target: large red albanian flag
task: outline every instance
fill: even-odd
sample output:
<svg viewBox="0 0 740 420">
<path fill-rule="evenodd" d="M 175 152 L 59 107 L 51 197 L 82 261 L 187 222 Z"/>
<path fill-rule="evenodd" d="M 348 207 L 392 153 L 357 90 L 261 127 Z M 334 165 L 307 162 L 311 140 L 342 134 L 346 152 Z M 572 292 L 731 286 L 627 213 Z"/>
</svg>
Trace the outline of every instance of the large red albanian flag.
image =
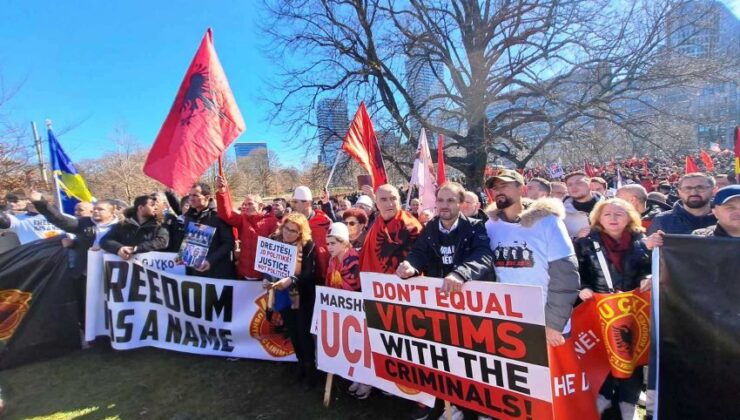
<svg viewBox="0 0 740 420">
<path fill-rule="evenodd" d="M 185 194 L 191 186 L 205 171 L 245 129 L 245 123 L 238 108 L 213 45 L 211 28 L 206 33 L 184 78 L 171 109 L 150 151 L 143 169 L 145 173 L 181 194 Z"/>
<path fill-rule="evenodd" d="M 379 186 L 387 183 L 388 181 L 384 164 L 378 140 L 364 102 L 361 102 L 342 144 L 342 149 L 362 166 L 372 177 L 373 190 L 377 190 Z"/>
</svg>

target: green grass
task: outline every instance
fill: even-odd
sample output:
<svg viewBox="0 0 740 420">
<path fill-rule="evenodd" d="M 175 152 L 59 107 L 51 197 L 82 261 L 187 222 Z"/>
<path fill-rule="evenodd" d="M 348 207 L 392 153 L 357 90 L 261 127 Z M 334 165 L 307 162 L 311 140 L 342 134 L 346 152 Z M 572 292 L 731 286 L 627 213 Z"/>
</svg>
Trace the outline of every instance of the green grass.
<svg viewBox="0 0 740 420">
<path fill-rule="evenodd" d="M 76 352 L 64 357 L 23 366 L 0 372 L 0 384 L 6 404 L 5 419 L 130 419 L 135 418 L 158 419 L 289 419 L 405 419 L 410 412 L 411 403 L 395 398 L 384 396 L 376 390 L 368 400 L 358 401 L 346 393 L 347 382 L 338 378 L 334 380 L 331 407 L 323 407 L 323 378 L 315 389 L 307 391 L 292 381 L 293 364 L 250 360 L 230 362 L 222 358 L 198 356 L 149 348 L 118 352 L 97 347 L 90 350 Z M 611 410 L 604 419 L 620 419 L 615 409 Z"/>
<path fill-rule="evenodd" d="M 371 419 L 404 418 L 410 407 L 409 403 L 380 395 L 377 391 L 367 400 L 359 401 L 345 393 L 347 382 L 336 379 L 330 408 L 323 408 L 323 375 L 320 385 L 308 392 L 293 382 L 291 372 L 293 364 L 248 360 L 230 362 L 222 358 L 198 356 L 153 349 L 114 352 L 96 348 L 59 358 L 0 372 L 0 384 L 6 404 L 5 419 L 106 419 L 155 418 L 179 419 L 224 418 L 275 419 L 295 418 L 328 419 Z"/>
</svg>

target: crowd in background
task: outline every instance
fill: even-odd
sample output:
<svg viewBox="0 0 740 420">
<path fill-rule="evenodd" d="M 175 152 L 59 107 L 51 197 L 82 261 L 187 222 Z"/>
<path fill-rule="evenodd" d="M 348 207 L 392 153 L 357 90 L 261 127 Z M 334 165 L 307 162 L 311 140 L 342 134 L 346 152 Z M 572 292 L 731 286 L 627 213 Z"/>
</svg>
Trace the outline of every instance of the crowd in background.
<svg viewBox="0 0 740 420">
<path fill-rule="evenodd" d="M 0 219 L 0 228 L 15 235 L 3 235 L 1 250 L 57 235 L 66 235 L 62 245 L 68 248 L 70 273 L 74 279 L 82 315 L 84 311 L 87 250 L 98 248 L 126 259 L 139 252 L 180 250 L 186 227 L 192 223 L 216 228 L 205 258 L 198 266 L 186 268 L 189 275 L 263 282 L 265 288 L 285 295 L 287 304 L 278 309 L 299 361 L 296 371 L 297 381 L 310 388 L 316 384 L 315 345 L 309 330 L 317 284 L 354 291 L 360 290 L 359 272 L 366 271 L 396 274 L 403 279 L 423 275 L 444 278 L 443 293 L 459 292 L 468 280 L 542 285 L 546 307 L 546 336 L 549 346 L 561 345 L 568 334 L 572 307 L 596 294 L 650 288 L 650 250 L 662 245 L 664 234 L 688 234 L 740 238 L 740 188 L 731 174 L 682 173 L 681 168 L 663 161 L 633 158 L 619 163 L 586 164 L 584 168 L 554 168 L 523 170 L 500 169 L 488 174 L 484 186 L 467 191 L 459 182 L 446 182 L 437 189 L 435 203 L 422 203 L 417 196 L 387 184 L 374 190 L 368 186 L 346 196 L 332 196 L 325 190 L 316 195 L 307 186 L 297 186 L 289 198 L 264 199 L 257 195 L 246 195 L 235 209 L 225 178 L 218 177 L 215 190 L 205 183 L 197 183 L 182 199 L 170 191 L 140 195 L 129 205 L 113 198 L 78 204 L 74 216 L 64 215 L 38 191 L 7 193 Z M 296 246 L 299 254 L 294 276 L 274 279 L 254 270 L 257 238 L 261 236 Z M 623 418 L 631 418 L 643 387 L 642 369 L 628 379 L 609 378 L 602 388 L 598 402 L 601 411 L 617 403 Z M 412 406 L 412 418 L 436 418 L 442 413 L 439 405 L 433 409 Z M 366 384 L 352 383 L 347 391 L 359 399 L 369 398 L 372 388 Z M 476 418 L 478 414 L 455 408 L 455 418 Z M 727 169 L 724 155 L 715 154 L 717 168 Z"/>
</svg>

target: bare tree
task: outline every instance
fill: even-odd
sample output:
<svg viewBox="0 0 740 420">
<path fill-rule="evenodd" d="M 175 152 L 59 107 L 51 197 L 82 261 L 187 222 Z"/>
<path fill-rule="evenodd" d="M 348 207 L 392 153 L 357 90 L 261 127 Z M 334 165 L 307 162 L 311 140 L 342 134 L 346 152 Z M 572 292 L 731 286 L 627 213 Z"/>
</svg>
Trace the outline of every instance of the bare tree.
<svg viewBox="0 0 740 420">
<path fill-rule="evenodd" d="M 116 151 L 108 153 L 97 159 L 83 161 L 79 166 L 92 192 L 98 199 L 107 198 L 121 199 L 130 203 L 138 195 L 150 193 L 165 189 L 163 185 L 143 174 L 143 166 L 149 151 L 140 146 L 134 137 L 129 134 L 123 127 L 116 127 L 111 135 L 111 140 L 116 146 Z"/>
<path fill-rule="evenodd" d="M 723 69 L 738 63 L 719 60 L 675 58 L 666 47 L 670 36 L 686 28 L 672 22 L 670 12 L 686 2 L 679 0 L 635 0 L 627 3 L 617 0 L 364 0 L 264 0 L 271 19 L 264 25 L 276 57 L 286 58 L 280 79 L 271 89 L 276 119 L 300 132 L 314 125 L 317 100 L 328 95 L 366 101 L 376 125 L 407 139 L 415 147 L 417 133 L 411 131 L 415 120 L 429 131 L 446 135 L 447 164 L 461 171 L 471 183 L 478 183 L 488 162 L 499 158 L 522 168 L 549 143 L 566 138 L 573 125 L 583 128 L 604 121 L 642 141 L 653 142 L 628 118 L 637 106 L 659 112 L 652 99 L 657 92 L 721 74 Z M 439 88 L 420 96 L 412 88 L 420 72 Z M 412 159 L 384 152 L 384 159 L 405 174 L 411 165 Z"/>
<path fill-rule="evenodd" d="M 0 192 L 7 192 L 20 189 L 42 188 L 41 177 L 37 166 L 33 164 L 33 141 L 25 125 L 21 125 L 13 121 L 8 110 L 8 103 L 21 88 L 24 83 L 7 84 L 0 74 Z"/>
</svg>

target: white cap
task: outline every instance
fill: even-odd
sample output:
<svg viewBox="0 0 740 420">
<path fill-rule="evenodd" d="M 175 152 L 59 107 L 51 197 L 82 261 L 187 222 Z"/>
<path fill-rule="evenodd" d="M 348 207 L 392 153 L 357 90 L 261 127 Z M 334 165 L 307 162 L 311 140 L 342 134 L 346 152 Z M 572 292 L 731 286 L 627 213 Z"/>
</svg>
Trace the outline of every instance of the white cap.
<svg viewBox="0 0 740 420">
<path fill-rule="evenodd" d="M 348 227 L 343 223 L 336 222 L 332 224 L 330 229 L 328 235 L 337 239 L 343 242 L 349 242 L 349 236 Z"/>
<path fill-rule="evenodd" d="M 299 186 L 295 188 L 293 195 L 293 199 L 300 200 L 308 201 L 312 201 L 312 195 L 311 191 L 308 187 L 304 186 Z"/>
<path fill-rule="evenodd" d="M 371 208 L 372 209 L 374 205 L 373 201 L 369 196 L 365 195 L 361 195 L 357 200 L 355 204 L 360 204 L 365 205 Z"/>
</svg>

